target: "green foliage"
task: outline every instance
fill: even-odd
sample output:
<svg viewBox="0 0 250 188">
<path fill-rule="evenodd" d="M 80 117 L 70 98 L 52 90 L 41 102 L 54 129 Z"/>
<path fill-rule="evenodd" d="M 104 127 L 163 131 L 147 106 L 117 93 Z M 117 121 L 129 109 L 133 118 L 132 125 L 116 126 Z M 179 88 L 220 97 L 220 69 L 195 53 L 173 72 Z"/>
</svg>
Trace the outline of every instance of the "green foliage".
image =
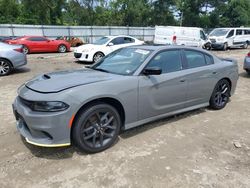
<svg viewBox="0 0 250 188">
<path fill-rule="evenodd" d="M 83 25 L 130 26 L 144 26 L 167 25 L 173 25 L 194 26 L 206 28 L 221 27 L 246 26 L 250 26 L 250 0 L 0 0 L 0 23 L 5 23 L 55 25 Z"/>
</svg>

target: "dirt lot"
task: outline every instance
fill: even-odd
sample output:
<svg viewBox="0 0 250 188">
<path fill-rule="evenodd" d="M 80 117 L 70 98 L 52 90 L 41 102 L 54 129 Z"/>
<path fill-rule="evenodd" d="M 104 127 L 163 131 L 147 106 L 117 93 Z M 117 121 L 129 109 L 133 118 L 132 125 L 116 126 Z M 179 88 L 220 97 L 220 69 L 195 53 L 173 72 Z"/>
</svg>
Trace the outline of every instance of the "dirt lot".
<svg viewBox="0 0 250 188">
<path fill-rule="evenodd" d="M 213 111 L 206 108 L 187 113 L 146 125 L 127 131 L 120 135 L 118 143 L 104 152 L 92 155 L 81 153 L 74 147 L 54 148 L 40 148 L 25 143 L 18 134 L 15 125 L 15 121 L 12 111 L 11 105 L 16 95 L 16 90 L 20 85 L 34 76 L 46 72 L 77 68 L 84 66 L 73 61 L 73 54 L 34 54 L 28 56 L 29 62 L 27 66 L 6 77 L 0 77 L 0 180 L 0 187 L 37 187 L 84 187 L 88 188 L 97 187 L 165 187 L 220 187 L 231 188 L 250 187 L 250 77 L 243 71 L 242 66 L 243 59 L 248 50 L 232 50 L 224 52 L 212 52 L 224 57 L 232 57 L 238 59 L 240 75 L 236 93 L 223 111 Z"/>
</svg>

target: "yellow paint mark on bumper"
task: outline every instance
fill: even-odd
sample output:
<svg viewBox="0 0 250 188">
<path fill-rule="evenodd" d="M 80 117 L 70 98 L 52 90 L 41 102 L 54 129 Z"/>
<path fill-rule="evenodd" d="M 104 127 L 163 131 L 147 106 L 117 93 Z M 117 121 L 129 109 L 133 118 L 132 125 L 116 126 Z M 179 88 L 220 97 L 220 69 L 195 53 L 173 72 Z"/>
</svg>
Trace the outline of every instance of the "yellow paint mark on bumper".
<svg viewBox="0 0 250 188">
<path fill-rule="evenodd" d="M 70 143 L 60 144 L 42 144 L 30 141 L 28 138 L 25 138 L 27 142 L 33 145 L 44 147 L 62 147 L 72 145 Z"/>
</svg>

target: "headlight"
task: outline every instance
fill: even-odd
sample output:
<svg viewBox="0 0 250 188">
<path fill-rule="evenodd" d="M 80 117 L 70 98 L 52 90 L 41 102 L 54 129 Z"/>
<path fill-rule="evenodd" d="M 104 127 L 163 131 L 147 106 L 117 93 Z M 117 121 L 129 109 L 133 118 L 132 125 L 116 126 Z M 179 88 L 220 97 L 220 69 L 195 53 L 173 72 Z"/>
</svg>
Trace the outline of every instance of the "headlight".
<svg viewBox="0 0 250 188">
<path fill-rule="evenodd" d="M 44 101 L 40 101 L 42 102 L 34 102 L 32 106 L 32 110 L 36 111 L 45 112 L 54 112 L 66 110 L 69 106 L 69 105 L 65 104 L 67 103 L 56 101 L 48 101 L 50 102 Z"/>
<path fill-rule="evenodd" d="M 83 49 L 82 52 L 89 52 L 89 49 Z"/>
<path fill-rule="evenodd" d="M 225 40 L 222 38 L 217 38 L 218 43 L 219 42 L 223 42 Z"/>
<path fill-rule="evenodd" d="M 30 109 L 34 111 L 45 112 L 54 112 L 66 110 L 69 106 L 69 105 L 63 102 L 57 101 L 31 101 L 24 99 L 20 97 L 19 98 L 23 104 L 30 108 Z"/>
</svg>

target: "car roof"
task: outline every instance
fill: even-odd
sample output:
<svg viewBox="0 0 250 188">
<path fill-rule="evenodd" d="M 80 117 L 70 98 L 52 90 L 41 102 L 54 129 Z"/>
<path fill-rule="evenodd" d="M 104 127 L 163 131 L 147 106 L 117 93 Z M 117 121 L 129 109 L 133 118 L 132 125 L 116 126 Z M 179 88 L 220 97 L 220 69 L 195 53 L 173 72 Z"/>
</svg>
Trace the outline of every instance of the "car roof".
<svg viewBox="0 0 250 188">
<path fill-rule="evenodd" d="M 134 38 L 134 37 L 127 35 L 108 35 L 104 37 L 113 38 L 111 39 L 118 37 L 127 37 Z"/>
<path fill-rule="evenodd" d="M 199 51 L 204 52 L 208 52 L 200 48 L 196 47 L 191 47 L 179 45 L 136 45 L 134 46 L 130 46 L 126 48 L 138 48 L 146 50 L 151 50 L 155 51 L 167 49 L 187 49 Z"/>
</svg>

